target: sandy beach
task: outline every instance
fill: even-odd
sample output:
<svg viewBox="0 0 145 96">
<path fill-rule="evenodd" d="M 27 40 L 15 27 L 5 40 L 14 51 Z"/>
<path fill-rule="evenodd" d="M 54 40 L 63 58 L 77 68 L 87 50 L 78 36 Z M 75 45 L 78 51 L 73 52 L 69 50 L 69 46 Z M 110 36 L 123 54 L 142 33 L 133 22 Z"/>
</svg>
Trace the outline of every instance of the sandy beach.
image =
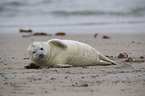
<svg viewBox="0 0 145 96">
<path fill-rule="evenodd" d="M 99 34 L 95 39 L 93 34 L 76 34 L 78 35 L 73 34 L 64 36 L 54 36 L 56 35 L 48 36 L 40 36 L 22 37 L 22 34 L 5 34 L 1 33 L 0 36 L 0 96 L 76 96 L 133 96 L 144 96 L 145 92 L 145 61 L 144 63 L 145 57 L 145 34 L 104 34 Z M 35 41 L 46 41 L 52 38 L 68 39 L 80 41 L 88 44 L 92 46 L 105 55 L 111 56 L 110 60 L 111 59 L 118 63 L 118 65 L 104 66 L 95 66 L 64 68 L 37 69 L 27 69 L 23 68 L 31 62 L 28 57 L 27 48 L 29 44 Z M 132 62 L 125 62 L 126 58 L 121 58 L 123 59 L 118 58 L 118 55 L 123 52 L 127 53 L 133 60 Z M 106 35 L 110 37 L 110 39 L 103 39 L 102 36 Z"/>
</svg>

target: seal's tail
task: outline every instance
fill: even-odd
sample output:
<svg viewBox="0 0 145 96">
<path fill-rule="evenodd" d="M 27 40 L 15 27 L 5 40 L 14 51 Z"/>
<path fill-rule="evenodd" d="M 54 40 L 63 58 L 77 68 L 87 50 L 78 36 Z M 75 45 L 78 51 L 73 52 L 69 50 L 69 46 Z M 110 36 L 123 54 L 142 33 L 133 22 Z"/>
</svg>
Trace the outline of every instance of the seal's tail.
<svg viewBox="0 0 145 96">
<path fill-rule="evenodd" d="M 99 59 L 104 61 L 109 62 L 113 65 L 117 65 L 117 63 L 112 60 L 111 60 L 103 55 L 102 53 L 98 52 Z"/>
</svg>

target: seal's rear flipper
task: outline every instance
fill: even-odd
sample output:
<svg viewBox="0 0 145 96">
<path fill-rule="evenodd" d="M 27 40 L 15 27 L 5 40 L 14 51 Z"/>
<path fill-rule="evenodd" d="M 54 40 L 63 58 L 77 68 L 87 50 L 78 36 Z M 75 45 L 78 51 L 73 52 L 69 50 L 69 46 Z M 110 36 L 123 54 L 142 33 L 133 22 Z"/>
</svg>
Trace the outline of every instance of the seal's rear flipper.
<svg viewBox="0 0 145 96">
<path fill-rule="evenodd" d="M 104 61 L 112 63 L 110 64 L 113 65 L 117 65 L 117 63 L 112 60 L 111 60 L 103 55 L 102 53 L 98 52 L 99 59 Z"/>
<path fill-rule="evenodd" d="M 103 61 L 104 60 L 99 60 L 97 63 L 97 65 L 104 66 L 113 65 L 109 62 Z"/>
<path fill-rule="evenodd" d="M 59 39 L 53 39 L 49 41 L 47 41 L 55 45 L 56 46 L 64 48 L 67 48 L 67 44 L 66 44 Z"/>
<path fill-rule="evenodd" d="M 72 67 L 72 65 L 64 64 L 57 64 L 51 67 L 58 68 L 68 68 Z"/>
</svg>

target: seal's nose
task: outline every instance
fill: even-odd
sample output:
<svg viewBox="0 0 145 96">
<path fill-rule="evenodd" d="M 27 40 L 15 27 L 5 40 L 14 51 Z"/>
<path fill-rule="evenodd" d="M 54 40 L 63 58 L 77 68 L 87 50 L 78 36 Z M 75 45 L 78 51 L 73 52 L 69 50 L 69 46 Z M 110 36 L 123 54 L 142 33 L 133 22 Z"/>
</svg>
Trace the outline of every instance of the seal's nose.
<svg viewBox="0 0 145 96">
<path fill-rule="evenodd" d="M 44 58 L 44 54 L 40 54 L 38 57 L 41 59 Z"/>
</svg>

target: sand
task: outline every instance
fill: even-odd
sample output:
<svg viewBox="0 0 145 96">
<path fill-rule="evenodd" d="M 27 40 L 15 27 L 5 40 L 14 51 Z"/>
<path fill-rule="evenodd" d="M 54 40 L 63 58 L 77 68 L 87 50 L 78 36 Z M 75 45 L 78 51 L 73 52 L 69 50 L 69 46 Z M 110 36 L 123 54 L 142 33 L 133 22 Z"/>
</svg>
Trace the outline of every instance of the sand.
<svg viewBox="0 0 145 96">
<path fill-rule="evenodd" d="M 0 96 L 144 96 L 145 92 L 145 64 L 144 60 L 145 54 L 145 34 L 99 34 L 95 39 L 92 34 L 85 34 L 71 35 L 67 34 L 66 36 L 40 36 L 24 37 L 20 36 L 23 34 L 2 34 L 1 32 L 0 37 Z M 52 38 L 69 39 L 76 40 L 87 43 L 94 47 L 99 51 L 108 56 L 114 56 L 110 59 L 112 59 L 118 63 L 118 65 L 104 66 L 95 66 L 83 67 L 61 68 L 39 69 L 27 69 L 23 68 L 31 62 L 28 57 L 27 50 L 28 45 L 34 41 L 46 41 Z M 126 52 L 129 56 L 133 58 L 134 62 L 125 62 L 126 58 L 120 59 L 116 57 L 122 52 Z M 106 35 L 110 37 L 110 39 L 102 39 L 102 35 Z M 139 57 L 142 56 L 142 59 Z"/>
</svg>

